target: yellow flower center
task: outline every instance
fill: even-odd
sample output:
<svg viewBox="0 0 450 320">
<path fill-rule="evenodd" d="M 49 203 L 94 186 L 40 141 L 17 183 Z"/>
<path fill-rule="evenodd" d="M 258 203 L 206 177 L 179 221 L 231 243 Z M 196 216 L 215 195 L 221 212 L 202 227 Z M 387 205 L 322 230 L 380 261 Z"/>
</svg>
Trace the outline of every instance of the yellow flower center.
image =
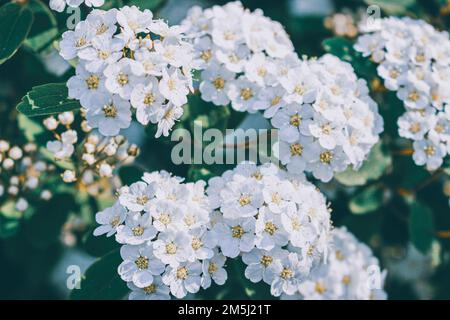
<svg viewBox="0 0 450 320">
<path fill-rule="evenodd" d="M 253 96 L 253 94 L 252 89 L 247 87 L 248 88 L 245 88 L 241 89 L 240 95 L 242 99 L 246 101 L 252 98 Z"/>
<path fill-rule="evenodd" d="M 171 219 L 170 215 L 166 213 L 162 213 L 162 215 L 161 213 L 158 219 L 159 222 L 167 226 L 167 225 L 171 223 Z"/>
<path fill-rule="evenodd" d="M 299 155 L 299 156 L 302 155 L 303 150 L 303 146 L 301 144 L 297 143 L 290 145 L 290 151 L 292 156 Z"/>
<path fill-rule="evenodd" d="M 151 294 L 155 293 L 157 288 L 155 284 L 152 284 L 148 286 L 143 288 L 143 291 L 147 294 Z"/>
<path fill-rule="evenodd" d="M 410 128 L 409 129 L 410 132 L 414 134 L 419 132 L 421 130 L 421 126 L 420 123 L 416 123 L 418 122 L 411 124 Z"/>
<path fill-rule="evenodd" d="M 345 275 L 342 280 L 342 283 L 345 285 L 349 285 L 351 281 L 351 277 L 347 275 Z"/>
<path fill-rule="evenodd" d="M 129 80 L 128 75 L 127 75 L 123 73 L 119 73 L 119 75 L 117 77 L 117 82 L 122 86 L 126 86 L 124 85 L 128 84 Z"/>
<path fill-rule="evenodd" d="M 243 206 L 247 205 L 251 203 L 251 198 L 247 195 L 242 195 L 239 200 L 239 204 L 242 206 Z"/>
<path fill-rule="evenodd" d="M 188 271 L 186 267 L 179 267 L 177 270 L 176 274 L 177 278 L 181 280 L 185 280 L 186 279 L 188 275 Z"/>
<path fill-rule="evenodd" d="M 408 99 L 414 102 L 417 102 L 415 101 L 419 100 L 420 96 L 418 92 L 414 90 L 415 91 L 410 92 L 408 96 Z"/>
<path fill-rule="evenodd" d="M 261 264 L 265 267 L 267 268 L 273 261 L 273 257 L 265 255 L 263 255 L 260 260 L 260 264 Z"/>
<path fill-rule="evenodd" d="M 149 106 L 153 104 L 155 102 L 155 98 L 153 93 L 149 93 L 147 94 L 146 94 L 143 101 L 145 105 Z"/>
<path fill-rule="evenodd" d="M 105 117 L 111 118 L 115 118 L 117 115 L 117 107 L 112 104 L 108 104 L 110 105 L 105 105 L 103 108 L 103 110 Z"/>
<path fill-rule="evenodd" d="M 218 78 L 214 79 L 213 84 L 216 89 L 219 90 L 223 89 L 225 85 L 225 80 L 221 77 L 216 77 Z"/>
<path fill-rule="evenodd" d="M 88 89 L 92 90 L 93 89 L 98 89 L 99 83 L 99 77 L 96 75 L 91 75 L 85 80 L 87 85 Z"/>
<path fill-rule="evenodd" d="M 290 124 L 293 126 L 298 127 L 301 123 L 302 118 L 297 114 L 295 114 L 290 117 Z"/>
<path fill-rule="evenodd" d="M 208 49 L 209 50 L 202 51 L 201 55 L 200 53 L 200 58 L 206 62 L 210 60 L 212 57 L 212 51 Z"/>
<path fill-rule="evenodd" d="M 136 202 L 140 205 L 145 205 L 149 200 L 148 196 L 144 195 L 140 196 L 139 195 L 136 199 Z"/>
<path fill-rule="evenodd" d="M 171 254 L 171 255 L 176 253 L 177 251 L 177 246 L 173 243 L 168 243 L 166 246 L 166 252 L 167 254 Z"/>
<path fill-rule="evenodd" d="M 144 228 L 141 226 L 137 226 L 133 228 L 132 227 L 132 232 L 134 236 L 142 236 L 144 232 Z"/>
<path fill-rule="evenodd" d="M 276 105 L 280 102 L 282 98 L 280 96 L 276 96 L 272 98 L 271 102 L 271 106 L 275 106 Z"/>
<path fill-rule="evenodd" d="M 326 152 L 322 152 L 319 157 L 321 162 L 323 163 L 330 164 L 331 161 L 333 157 L 333 155 L 331 151 L 324 151 Z"/>
<path fill-rule="evenodd" d="M 240 239 L 244 234 L 245 233 L 243 228 L 241 226 L 237 225 L 238 226 L 235 226 L 231 228 L 232 232 L 232 237 L 235 238 Z"/>
<path fill-rule="evenodd" d="M 208 273 L 211 274 L 215 273 L 218 269 L 217 264 L 213 262 L 210 262 L 208 268 Z"/>
<path fill-rule="evenodd" d="M 149 263 L 149 259 L 147 257 L 139 256 L 135 261 L 135 263 L 138 268 L 139 269 L 143 270 L 144 269 L 148 269 Z"/>
<path fill-rule="evenodd" d="M 193 237 L 191 244 L 192 248 L 195 250 L 196 250 L 200 249 L 203 245 L 202 241 L 197 237 Z"/>
<path fill-rule="evenodd" d="M 315 285 L 315 291 L 319 294 L 321 295 L 325 293 L 326 291 L 326 287 L 322 284 L 318 282 Z"/>
<path fill-rule="evenodd" d="M 266 222 L 265 225 L 264 231 L 268 233 L 269 235 L 273 236 L 277 230 L 279 228 L 272 222 Z"/>
<path fill-rule="evenodd" d="M 433 146 L 429 145 L 428 146 L 424 148 L 424 151 L 427 156 L 433 156 L 435 153 L 435 148 Z"/>
<path fill-rule="evenodd" d="M 280 277 L 285 280 L 286 280 L 292 277 L 293 275 L 293 271 L 291 269 L 287 268 L 283 268 L 283 269 L 280 273 Z"/>
</svg>

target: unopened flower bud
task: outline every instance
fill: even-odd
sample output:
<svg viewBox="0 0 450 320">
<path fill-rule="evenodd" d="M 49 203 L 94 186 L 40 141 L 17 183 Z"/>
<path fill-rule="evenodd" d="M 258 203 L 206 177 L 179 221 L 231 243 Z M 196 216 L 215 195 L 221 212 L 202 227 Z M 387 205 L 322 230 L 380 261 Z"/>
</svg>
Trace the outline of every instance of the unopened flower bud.
<svg viewBox="0 0 450 320">
<path fill-rule="evenodd" d="M 6 158 L 5 160 L 4 158 L 2 165 L 5 170 L 7 170 L 11 169 L 14 165 L 14 161 L 10 158 Z"/>
<path fill-rule="evenodd" d="M 139 151 L 139 149 L 136 144 L 131 144 L 128 148 L 127 152 L 129 156 L 136 157 Z"/>
<path fill-rule="evenodd" d="M 16 160 L 20 159 L 23 155 L 23 153 L 22 149 L 16 146 L 14 146 L 9 150 L 8 154 L 11 159 Z"/>
<path fill-rule="evenodd" d="M 63 174 L 62 173 L 62 178 L 64 182 L 69 183 L 76 181 L 76 176 L 74 171 L 70 170 L 65 170 Z"/>
<path fill-rule="evenodd" d="M 58 121 L 52 116 L 45 119 L 44 119 L 43 123 L 46 128 L 51 131 L 55 130 L 58 126 Z"/>
<path fill-rule="evenodd" d="M 9 142 L 8 142 L 4 140 L 0 140 L 0 152 L 6 152 L 9 148 L 10 147 Z"/>
<path fill-rule="evenodd" d="M 108 164 L 106 163 L 102 163 L 99 167 L 98 169 L 100 177 L 111 177 L 112 175 L 112 171 L 113 171 L 112 167 Z"/>
<path fill-rule="evenodd" d="M 28 202 L 23 198 L 19 198 L 16 203 L 16 204 L 15 208 L 20 212 L 24 212 L 28 207 Z"/>
<path fill-rule="evenodd" d="M 74 115 L 73 112 L 69 112 L 64 112 L 59 114 L 58 116 L 58 120 L 59 120 L 61 124 L 65 125 L 69 125 L 73 123 L 74 119 Z"/>
</svg>

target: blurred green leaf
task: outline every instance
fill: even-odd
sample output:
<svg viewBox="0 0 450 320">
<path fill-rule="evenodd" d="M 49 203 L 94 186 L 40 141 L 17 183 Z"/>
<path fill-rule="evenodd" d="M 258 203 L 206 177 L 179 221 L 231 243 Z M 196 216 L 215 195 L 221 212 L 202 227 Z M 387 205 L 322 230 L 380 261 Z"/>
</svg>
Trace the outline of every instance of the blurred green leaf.
<svg viewBox="0 0 450 320">
<path fill-rule="evenodd" d="M 380 208 L 383 203 L 383 189 L 377 185 L 367 187 L 353 197 L 349 203 L 349 208 L 352 213 L 357 214 L 363 214 L 367 213 L 372 212 Z"/>
<path fill-rule="evenodd" d="M 27 4 L 32 11 L 34 16 L 34 21 L 30 32 L 24 44 L 29 47 L 34 51 L 39 51 L 47 46 L 55 39 L 58 34 L 57 21 L 53 13 L 48 6 L 39 0 L 32 0 Z"/>
<path fill-rule="evenodd" d="M 55 114 L 68 111 L 76 110 L 80 108 L 79 101 L 68 99 L 68 90 L 65 83 L 52 83 L 33 87 L 29 93 L 22 98 L 22 102 L 17 105 L 17 110 L 26 116 L 31 117 Z"/>
<path fill-rule="evenodd" d="M 23 213 L 17 210 L 16 211 L 15 204 L 16 206 L 16 201 L 11 199 L 11 200 L 6 201 L 0 208 L 0 214 L 7 218 L 14 219 L 20 219 L 23 215 Z"/>
<path fill-rule="evenodd" d="M 417 249 L 421 252 L 425 254 L 430 250 L 432 243 L 434 239 L 434 221 L 432 212 L 429 207 L 417 201 L 412 201 L 410 204 L 410 220 L 409 225 L 410 237 L 412 242 Z"/>
<path fill-rule="evenodd" d="M 31 10 L 27 6 L 16 3 L 8 3 L 0 8 L 0 64 L 4 63 L 8 59 L 16 52 L 26 38 L 31 28 L 33 21 L 33 15 Z"/>
<path fill-rule="evenodd" d="M 379 179 L 383 175 L 387 169 L 392 163 L 392 159 L 390 155 L 385 152 L 382 147 L 382 143 L 378 142 L 372 149 L 367 159 L 358 171 L 352 170 L 354 169 L 350 167 L 345 171 L 335 175 L 336 180 L 342 184 L 348 186 L 361 186 L 365 184 L 370 181 Z"/>
<path fill-rule="evenodd" d="M 117 272 L 117 268 L 122 261 L 119 250 L 115 250 L 96 260 L 87 270 L 81 281 L 80 289 L 75 289 L 71 291 L 70 299 L 75 300 L 103 300 L 120 299 L 124 298 L 128 291 L 126 284 L 120 277 Z"/>
</svg>

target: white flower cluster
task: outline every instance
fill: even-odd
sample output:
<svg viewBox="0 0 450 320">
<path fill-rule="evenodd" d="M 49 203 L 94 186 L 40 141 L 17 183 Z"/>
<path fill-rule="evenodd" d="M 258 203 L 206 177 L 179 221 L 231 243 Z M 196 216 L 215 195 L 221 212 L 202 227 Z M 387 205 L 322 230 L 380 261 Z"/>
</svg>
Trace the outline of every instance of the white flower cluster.
<svg viewBox="0 0 450 320">
<path fill-rule="evenodd" d="M 375 30 L 365 30 L 371 33 L 361 35 L 354 47 L 365 56 L 369 57 L 379 64 L 377 69 L 378 75 L 382 78 L 387 89 L 396 91 L 398 98 L 403 101 L 406 111 L 398 120 L 399 132 L 400 136 L 414 141 L 413 146 L 414 150 L 413 159 L 417 165 L 426 165 L 427 170 L 436 170 L 442 165 L 444 157 L 450 153 L 450 44 L 448 32 L 440 32 L 422 20 L 414 20 L 410 18 L 396 18 L 392 17 L 380 20 Z"/>
<path fill-rule="evenodd" d="M 66 5 L 73 8 L 77 8 L 78 7 L 84 2 L 86 6 L 91 7 L 98 7 L 102 6 L 105 2 L 105 0 L 50 0 L 49 5 L 49 7 L 53 10 L 58 12 L 62 12 L 66 9 Z"/>
<path fill-rule="evenodd" d="M 14 208 L 19 212 L 23 212 L 28 209 L 29 203 L 32 199 L 35 192 L 42 188 L 42 175 L 54 169 L 54 167 L 41 160 L 36 157 L 37 146 L 32 143 L 25 144 L 23 147 L 13 146 L 6 140 L 0 140 L 0 198 L 2 201 L 0 207 L 4 204 L 2 200 L 12 200 L 14 204 Z M 43 200 L 48 200 L 52 197 L 52 193 L 46 189 L 41 189 L 37 197 Z"/>
<path fill-rule="evenodd" d="M 306 181 L 304 177 L 291 175 L 272 164 L 258 166 L 251 163 L 242 163 L 234 169 L 226 172 L 220 177 L 210 178 L 207 191 L 212 207 L 220 211 L 215 218 L 214 232 L 219 240 L 218 245 L 225 256 L 232 258 L 242 255 L 243 262 L 247 265 L 245 276 L 251 281 L 256 283 L 262 280 L 271 286 L 271 295 L 278 296 L 284 293 L 291 295 L 298 292 L 299 285 L 309 274 L 311 269 L 320 262 L 325 255 L 329 240 L 330 216 L 325 197 L 311 184 Z"/>
<path fill-rule="evenodd" d="M 93 232 L 96 236 L 104 234 L 108 236 L 115 234 L 116 241 L 123 245 L 120 252 L 124 261 L 118 268 L 118 273 L 131 289 L 130 299 L 170 299 L 169 292 L 177 298 L 183 298 L 189 293 L 197 293 L 201 287 L 208 288 L 212 281 L 220 285 L 225 283 L 227 276 L 224 266 L 226 258 L 216 249 L 217 239 L 211 229 L 209 201 L 204 192 L 205 183 L 201 181 L 194 183 L 182 183 L 183 179 L 171 176 L 168 172 L 145 173 L 140 181 L 132 184 L 128 187 L 122 187 L 119 192 L 119 199 L 113 207 L 96 214 L 96 221 L 101 225 Z"/>
<path fill-rule="evenodd" d="M 385 300 L 387 296 L 383 289 L 386 272 L 380 270 L 378 259 L 373 254 L 368 246 L 358 241 L 353 234 L 349 233 L 345 227 L 332 230 L 332 245 L 326 263 L 322 264 L 317 268 L 312 271 L 310 277 L 299 285 L 299 294 L 292 296 L 282 296 L 286 299 L 327 300 Z"/>
<path fill-rule="evenodd" d="M 101 178 L 112 178 L 114 169 L 119 165 L 133 162 L 138 153 L 138 146 L 128 143 L 125 137 L 118 135 L 114 137 L 102 137 L 94 133 L 89 133 L 91 129 L 85 120 L 81 122 L 81 131 L 88 135 L 83 139 L 79 139 L 76 127 L 76 120 L 73 112 L 64 112 L 57 115 L 57 118 L 50 116 L 43 120 L 44 127 L 52 133 L 55 139 L 47 142 L 46 146 L 47 150 L 51 153 L 55 161 L 63 165 L 61 167 L 69 167 L 61 175 L 64 182 L 69 183 L 76 182 L 80 177 L 79 183 L 85 187 L 90 194 L 95 195 L 100 192 L 98 183 Z M 79 140 L 83 140 L 77 145 L 76 145 Z"/>
<path fill-rule="evenodd" d="M 136 113 L 137 121 L 144 125 L 150 123 L 158 125 L 156 137 L 168 135 L 170 130 L 183 113 L 183 107 L 187 102 L 187 96 L 192 87 L 191 65 L 193 60 L 193 50 L 191 44 L 183 40 L 183 29 L 178 26 L 169 27 L 163 20 L 154 20 L 152 12 L 148 10 L 141 11 L 135 6 L 126 6 L 118 10 L 112 9 L 107 11 L 93 10 L 84 21 L 79 22 L 74 31 L 65 32 L 60 43 L 60 54 L 66 60 L 78 59 L 76 74 L 68 80 L 69 97 L 79 100 L 82 107 L 88 111 L 86 116 L 89 126 L 97 128 L 102 135 L 111 136 L 119 134 L 120 130 L 128 128 L 132 119 L 132 106 Z"/>
<path fill-rule="evenodd" d="M 351 65 L 329 54 L 317 59 L 292 61 L 291 65 L 285 77 L 279 79 L 282 88 L 278 95 L 273 98 L 278 102 L 270 106 L 265 112 L 265 116 L 271 119 L 272 125 L 279 130 L 279 142 L 275 144 L 274 149 L 283 165 L 292 173 L 311 172 L 316 178 L 326 182 L 331 180 L 335 172 L 343 171 L 351 164 L 355 170 L 361 166 L 374 144 L 378 142 L 380 133 L 383 129 L 383 120 L 379 114 L 377 105 L 370 97 L 366 82 L 362 79 L 358 79 Z"/>
<path fill-rule="evenodd" d="M 219 105 L 227 105 L 231 100 L 231 105 L 235 110 L 251 112 L 266 108 L 273 101 L 272 97 L 282 89 L 275 85 L 279 76 L 285 71 L 289 62 L 288 56 L 293 55 L 294 49 L 289 37 L 280 23 L 273 21 L 269 18 L 264 16 L 261 10 L 251 11 L 243 8 L 241 2 L 237 1 L 228 3 L 223 6 L 216 6 L 203 10 L 199 7 L 193 7 L 182 24 L 188 28 L 187 34 L 192 40 L 194 47 L 196 68 L 201 69 L 201 82 L 199 88 L 203 100 Z"/>
</svg>

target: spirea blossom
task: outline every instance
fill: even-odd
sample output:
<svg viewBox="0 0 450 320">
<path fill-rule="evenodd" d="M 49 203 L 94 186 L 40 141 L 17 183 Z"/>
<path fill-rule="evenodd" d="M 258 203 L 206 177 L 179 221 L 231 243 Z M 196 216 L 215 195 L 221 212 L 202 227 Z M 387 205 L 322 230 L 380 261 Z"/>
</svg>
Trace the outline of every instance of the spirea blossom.
<svg viewBox="0 0 450 320">
<path fill-rule="evenodd" d="M 205 183 L 201 181 L 193 183 L 184 183 L 182 178 L 172 176 L 164 171 L 143 174 L 142 180 L 120 189 L 118 201 L 111 207 L 96 214 L 96 221 L 101 225 L 93 231 L 96 236 L 102 235 L 111 236 L 115 234 L 115 238 L 122 246 L 120 251 L 123 261 L 118 267 L 118 273 L 132 291 L 129 299 L 169 299 L 171 294 L 177 298 L 183 298 L 189 293 L 196 293 L 202 288 L 208 288 L 213 281 L 221 286 L 227 280 L 227 273 L 223 267 L 226 259 L 222 253 L 216 248 L 218 239 L 212 229 L 210 218 L 211 209 L 209 201 L 204 192 Z"/>
<path fill-rule="evenodd" d="M 45 179 L 46 174 L 54 170 L 54 166 L 41 159 L 37 151 L 37 146 L 33 143 L 28 143 L 22 146 L 12 145 L 9 141 L 1 139 L 0 142 L 0 207 L 12 209 L 22 215 L 32 203 L 33 204 L 37 201 L 42 200 L 47 201 L 52 197 L 52 193 L 46 188 Z"/>
<path fill-rule="evenodd" d="M 86 120 L 82 120 L 79 124 L 79 117 L 75 118 L 74 112 L 65 112 L 60 114 L 56 117 L 50 116 L 43 120 L 44 127 L 52 133 L 54 139 L 48 141 L 46 147 L 53 159 L 61 167 L 66 169 L 61 173 L 61 177 L 64 182 L 69 183 L 77 182 L 79 187 L 81 187 L 92 195 L 96 195 L 102 192 L 105 187 L 104 182 L 113 179 L 114 170 L 121 165 L 133 162 L 139 151 L 137 146 L 129 143 L 125 137 L 120 135 L 113 137 L 104 137 L 96 133 L 91 132 L 91 128 L 87 125 Z M 106 185 L 111 185 L 111 183 L 106 183 Z"/>
<path fill-rule="evenodd" d="M 335 172 L 341 172 L 351 165 L 356 169 L 360 167 L 374 145 L 378 142 L 380 133 L 383 129 L 383 121 L 378 111 L 377 105 L 368 94 L 369 90 L 365 81 L 357 78 L 351 65 L 327 54 L 319 59 L 301 60 L 296 58 L 290 63 L 290 67 L 285 75 L 279 79 L 280 85 L 267 92 L 267 100 L 264 109 L 264 115 L 270 119 L 272 125 L 279 130 L 279 142 L 275 144 L 275 151 L 283 165 L 292 173 L 311 172 L 316 178 L 326 182 L 331 180 Z"/>
<path fill-rule="evenodd" d="M 266 96 L 272 94 L 262 89 L 268 86 L 273 86 L 279 76 L 285 69 L 284 59 L 293 53 L 293 46 L 287 34 L 281 24 L 264 16 L 262 10 L 258 9 L 253 12 L 244 8 L 240 1 L 227 3 L 223 6 L 216 6 L 203 10 L 199 7 L 192 7 L 182 25 L 188 27 L 186 33 L 192 40 L 194 47 L 196 67 L 202 70 L 200 77 L 201 81 L 199 87 L 202 99 L 217 105 L 226 105 L 231 102 L 231 105 L 235 110 L 253 112 L 263 108 Z"/>
<path fill-rule="evenodd" d="M 69 97 L 80 101 L 81 106 L 87 110 L 86 118 L 90 127 L 97 128 L 103 136 L 115 136 L 123 129 L 128 128 L 134 112 L 138 122 L 144 125 L 157 124 L 156 137 L 168 135 L 170 130 L 183 113 L 183 107 L 187 102 L 187 95 L 192 88 L 191 67 L 193 58 L 192 45 L 183 40 L 183 29 L 179 26 L 169 26 L 164 21 L 153 19 L 153 13 L 148 10 L 142 11 L 135 6 L 126 6 L 120 9 L 112 9 L 107 11 L 93 10 L 84 21 L 79 22 L 74 31 L 65 32 L 60 43 L 60 54 L 66 60 L 77 59 L 76 74 L 68 80 Z"/>
<path fill-rule="evenodd" d="M 312 271 L 309 277 L 298 286 L 298 294 L 290 296 L 286 295 L 282 298 L 289 299 L 323 300 L 383 300 L 388 297 L 383 289 L 386 272 L 380 270 L 378 259 L 373 254 L 370 248 L 356 239 L 354 235 L 347 231 L 345 227 L 333 229 L 332 234 L 331 248 L 326 261 Z"/>
<path fill-rule="evenodd" d="M 436 170 L 442 165 L 444 157 L 450 153 L 450 94 L 448 89 L 450 85 L 450 44 L 448 32 L 440 32 L 427 23 L 421 20 L 414 20 L 407 17 L 401 18 L 392 17 L 379 20 L 375 29 L 363 30 L 369 33 L 361 35 L 354 47 L 365 56 L 380 64 L 377 68 L 378 75 L 383 79 L 386 88 L 396 92 L 397 96 L 404 104 L 406 111 L 398 120 L 399 136 L 413 140 L 414 153 L 413 158 L 417 165 L 425 165 L 428 170 Z"/>
<path fill-rule="evenodd" d="M 218 244 L 224 256 L 232 258 L 240 256 L 246 265 L 245 275 L 252 283 L 263 281 L 271 286 L 271 295 L 292 294 L 298 292 L 298 286 L 309 274 L 314 267 L 321 262 L 326 253 L 328 245 L 330 226 L 330 216 L 325 197 L 310 183 L 301 176 L 295 176 L 284 171 L 272 164 L 258 166 L 251 163 L 241 163 L 235 169 L 227 171 L 220 177 L 210 178 L 207 191 L 212 207 L 220 212 L 213 229 L 218 240 Z"/>
<path fill-rule="evenodd" d="M 74 8 L 80 7 L 79 6 L 84 3 L 86 6 L 91 7 L 98 7 L 102 6 L 105 2 L 105 0 L 50 0 L 49 5 L 50 8 L 58 12 L 63 12 L 67 6 Z"/>
</svg>

